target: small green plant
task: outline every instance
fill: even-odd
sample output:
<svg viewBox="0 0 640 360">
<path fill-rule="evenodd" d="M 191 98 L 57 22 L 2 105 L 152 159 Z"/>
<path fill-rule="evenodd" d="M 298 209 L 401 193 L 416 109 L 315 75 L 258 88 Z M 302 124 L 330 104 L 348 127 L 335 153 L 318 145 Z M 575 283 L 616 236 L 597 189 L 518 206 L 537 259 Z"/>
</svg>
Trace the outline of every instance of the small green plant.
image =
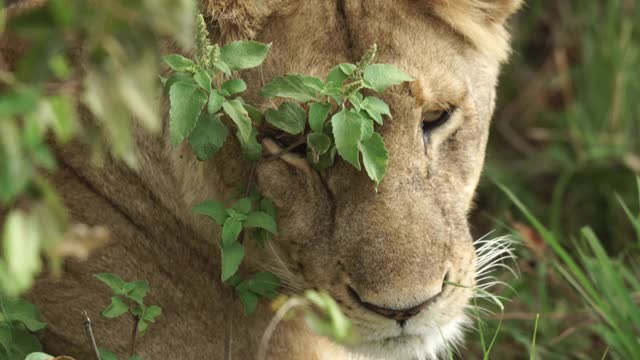
<svg viewBox="0 0 640 360">
<path fill-rule="evenodd" d="M 29 354 L 33 352 L 42 351 L 41 346 L 37 338 L 33 333 L 43 330 L 47 325 L 40 320 L 40 316 L 36 306 L 24 300 L 6 298 L 0 295 L 0 359 L 22 359 Z"/>
<path fill-rule="evenodd" d="M 155 323 L 157 317 L 161 315 L 162 309 L 156 305 L 145 305 L 144 300 L 150 289 L 148 283 L 144 281 L 127 282 L 118 276 L 110 273 L 102 273 L 94 275 L 112 290 L 114 295 L 111 298 L 111 304 L 101 312 L 102 316 L 110 319 L 119 317 L 127 313 L 131 315 L 134 324 L 131 341 L 129 360 L 136 360 L 141 358 L 134 355 L 135 349 L 135 342 L 138 335 L 142 336 L 147 330 L 150 323 Z M 117 359 L 114 355 L 103 349 L 100 349 L 102 359 Z"/>
<path fill-rule="evenodd" d="M 271 201 L 265 199 L 245 197 L 235 202 L 231 207 L 225 208 L 223 203 L 215 201 L 206 201 L 194 207 L 193 211 L 197 214 L 206 215 L 222 227 L 222 238 L 219 243 L 222 255 L 222 264 L 221 279 L 235 288 L 245 308 L 245 313 L 250 314 L 255 310 L 259 296 L 273 298 L 276 294 L 275 290 L 280 286 L 280 280 L 273 274 L 266 272 L 260 272 L 245 280 L 241 279 L 237 272 L 244 257 L 244 248 L 240 240 L 240 235 L 244 230 L 249 232 L 259 245 L 264 246 L 264 242 L 268 240 L 270 236 L 277 233 L 277 227 L 275 219 L 275 209 Z"/>
<path fill-rule="evenodd" d="M 186 140 L 200 161 L 208 160 L 219 151 L 227 139 L 230 127 L 234 129 L 246 159 L 254 163 L 264 161 L 260 139 L 274 132 L 296 137 L 285 152 L 303 144 L 307 144 L 307 159 L 316 170 L 322 171 L 334 164 L 336 153 L 360 171 L 362 162 L 367 173 L 377 186 L 383 180 L 388 164 L 388 153 L 382 138 L 375 130 L 374 123 L 382 125 L 384 117 L 391 117 L 389 106 L 379 97 L 362 95 L 364 89 L 382 92 L 391 86 L 414 80 L 410 76 L 389 64 L 373 64 L 377 49 L 374 44 L 357 64 L 340 64 L 332 69 L 325 79 L 301 75 L 287 75 L 276 78 L 262 88 L 259 94 L 266 98 L 279 98 L 284 99 L 277 108 L 268 108 L 263 112 L 248 103 L 240 96 L 247 88 L 246 83 L 235 75 L 237 71 L 254 68 L 262 65 L 271 46 L 253 41 L 238 41 L 222 46 L 212 44 L 202 15 L 197 18 L 197 50 L 193 60 L 177 54 L 165 56 L 164 60 L 173 71 L 163 82 L 168 90 L 171 104 L 170 115 L 170 141 L 175 147 Z M 259 296 L 273 297 L 280 282 L 273 274 L 263 272 L 243 280 L 236 274 L 244 258 L 243 231 L 249 232 L 260 245 L 277 233 L 276 217 L 274 205 L 255 191 L 250 198 L 253 178 L 249 177 L 244 197 L 227 206 L 222 202 L 210 200 L 196 205 L 193 210 L 197 214 L 206 215 L 222 227 L 222 237 L 219 244 L 222 255 L 221 279 L 235 288 L 248 314 L 254 312 Z"/>
</svg>

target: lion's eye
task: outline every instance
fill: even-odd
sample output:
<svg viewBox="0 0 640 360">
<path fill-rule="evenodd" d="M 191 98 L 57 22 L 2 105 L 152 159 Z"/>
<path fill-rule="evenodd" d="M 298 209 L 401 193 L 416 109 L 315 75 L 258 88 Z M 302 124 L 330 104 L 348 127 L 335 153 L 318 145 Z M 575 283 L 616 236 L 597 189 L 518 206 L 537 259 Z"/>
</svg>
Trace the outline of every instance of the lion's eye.
<svg viewBox="0 0 640 360">
<path fill-rule="evenodd" d="M 455 111 L 455 107 L 449 107 L 451 108 L 440 110 L 434 111 L 430 111 L 423 114 L 421 127 L 424 135 L 428 135 L 430 132 L 446 123 L 450 119 L 452 115 Z"/>
</svg>

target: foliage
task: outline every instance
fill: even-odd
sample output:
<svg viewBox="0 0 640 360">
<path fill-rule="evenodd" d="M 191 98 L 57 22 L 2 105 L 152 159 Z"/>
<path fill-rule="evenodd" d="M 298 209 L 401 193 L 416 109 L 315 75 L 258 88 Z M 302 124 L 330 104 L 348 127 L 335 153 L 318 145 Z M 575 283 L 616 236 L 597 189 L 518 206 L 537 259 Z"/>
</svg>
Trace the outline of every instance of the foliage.
<svg viewBox="0 0 640 360">
<path fill-rule="evenodd" d="M 41 350 L 40 344 L 36 336 L 32 335 L 33 332 L 37 332 L 43 330 L 47 325 L 40 321 L 40 316 L 36 306 L 23 300 L 0 297 L 0 359 L 22 359 L 29 354 Z"/>
<path fill-rule="evenodd" d="M 234 77 L 235 71 L 255 68 L 264 62 L 271 46 L 253 41 L 238 41 L 222 46 L 210 43 L 209 35 L 203 16 L 197 18 L 197 50 L 193 60 L 177 54 L 165 56 L 164 61 L 174 71 L 163 81 L 170 97 L 170 142 L 176 147 L 186 140 L 200 161 L 208 160 L 219 151 L 227 139 L 230 127 L 234 129 L 246 159 L 255 162 L 262 161 L 262 146 L 258 140 L 265 132 L 274 130 L 299 137 L 293 146 L 306 143 L 308 160 L 317 170 L 322 171 L 333 164 L 336 153 L 360 171 L 360 155 L 368 175 L 377 185 L 381 182 L 387 169 L 388 153 L 381 136 L 374 130 L 374 122 L 382 125 L 384 116 L 391 116 L 388 105 L 374 95 L 365 97 L 360 93 L 364 88 L 382 92 L 389 87 L 413 79 L 392 65 L 371 63 L 375 59 L 376 45 L 369 49 L 358 64 L 340 64 L 332 69 L 325 80 L 311 76 L 289 75 L 275 78 L 260 90 L 262 97 L 288 99 L 275 108 L 270 108 L 263 112 L 245 102 L 240 95 L 248 88 L 242 78 Z M 244 258 L 243 231 L 250 233 L 262 247 L 269 236 L 277 234 L 276 216 L 273 204 L 255 191 L 249 198 L 253 178 L 249 178 L 245 196 L 228 207 L 223 202 L 210 200 L 196 205 L 192 210 L 197 214 L 206 215 L 222 227 L 219 245 L 222 256 L 221 280 L 234 287 L 248 315 L 255 310 L 259 296 L 274 297 L 280 282 L 273 274 L 263 272 L 243 281 L 237 273 Z"/>
<path fill-rule="evenodd" d="M 128 313 L 136 320 L 138 334 L 144 335 L 150 323 L 154 323 L 157 317 L 161 315 L 162 309 L 156 305 L 152 305 L 148 306 L 144 304 L 144 299 L 149 291 L 149 284 L 144 281 L 126 282 L 118 276 L 110 273 L 100 273 L 95 276 L 112 290 L 114 295 L 111 298 L 111 304 L 101 312 L 101 315 L 109 319 L 118 317 Z"/>
<path fill-rule="evenodd" d="M 325 80 L 315 77 L 299 75 L 287 75 L 275 78 L 260 90 L 260 95 L 267 98 L 281 98 L 285 100 L 276 108 L 268 108 L 263 114 L 256 108 L 246 103 L 240 95 L 248 88 L 241 78 L 232 77 L 233 71 L 248 69 L 258 66 L 265 60 L 270 46 L 252 41 L 238 41 L 221 47 L 216 44 L 210 44 L 203 18 L 199 16 L 197 38 L 198 50 L 194 60 L 176 54 L 165 56 L 165 62 L 174 72 L 165 82 L 171 101 L 170 131 L 172 143 L 175 147 L 187 139 L 199 160 L 207 160 L 219 150 L 227 139 L 228 128 L 224 120 L 236 129 L 236 136 L 242 147 L 248 160 L 260 161 L 262 150 L 258 140 L 267 127 L 298 137 L 300 143 L 306 143 L 308 159 L 318 170 L 324 170 L 333 163 L 336 153 L 356 168 L 361 169 L 360 156 L 369 177 L 378 185 L 382 180 L 387 168 L 388 154 L 382 138 L 374 129 L 374 122 L 383 125 L 383 116 L 390 116 L 389 107 L 379 98 L 372 96 L 365 97 L 360 93 L 364 88 L 381 92 L 389 87 L 413 79 L 392 65 L 384 64 L 372 64 L 376 51 L 375 45 L 366 53 L 358 64 L 340 64 L 331 70 Z M 224 80 L 212 85 L 212 79 L 218 77 Z"/>
<path fill-rule="evenodd" d="M 502 185 L 502 189 L 520 210 L 541 236 L 543 241 L 550 246 L 557 258 L 551 263 L 555 269 L 577 293 L 584 305 L 589 321 L 584 325 L 586 329 L 604 340 L 607 345 L 607 352 L 616 358 L 623 359 L 639 358 L 640 354 L 640 309 L 637 296 L 640 292 L 639 270 L 640 257 L 631 255 L 629 262 L 608 256 L 601 242 L 591 228 L 587 226 L 580 231 L 580 242 L 575 243 L 575 254 L 570 253 L 547 227 L 545 227 L 513 193 Z M 640 177 L 638 183 L 638 194 L 640 198 Z M 638 215 L 629 219 L 634 221 L 640 214 L 638 209 Z M 537 318 L 535 328 L 539 327 Z M 640 236 L 636 241 L 640 242 Z"/>
<path fill-rule="evenodd" d="M 331 166 L 337 153 L 360 170 L 360 153 L 367 173 L 378 185 L 386 171 L 388 156 L 381 136 L 375 132 L 373 123 L 383 124 L 383 116 L 391 116 L 388 106 L 380 98 L 363 96 L 360 91 L 366 88 L 382 92 L 390 86 L 413 79 L 391 65 L 373 63 L 375 46 L 356 64 L 342 64 L 333 69 L 326 80 L 300 75 L 288 75 L 265 86 L 262 96 L 290 98 L 278 107 L 263 112 L 248 104 L 239 96 L 247 87 L 243 80 L 234 76 L 238 71 L 257 67 L 264 61 L 270 46 L 252 41 L 240 41 L 220 47 L 209 42 L 206 26 L 201 15 L 194 24 L 195 1 L 186 0 L 159 3 L 146 1 L 91 3 L 75 0 L 52 0 L 32 11 L 16 12 L 6 21 L 2 11 L 2 35 L 12 41 L 30 44 L 17 63 L 0 69 L 0 206 L 9 209 L 3 229 L 3 257 L 0 261 L 0 289 L 12 299 L 29 289 L 42 269 L 41 252 L 48 256 L 54 273 L 59 271 L 62 258 L 56 249 L 70 237 L 66 212 L 61 200 L 48 183 L 46 175 L 57 167 L 51 144 L 60 146 L 76 139 L 90 146 L 94 160 L 102 161 L 105 151 L 132 167 L 136 166 L 132 128 L 132 117 L 150 131 L 159 130 L 160 123 L 156 98 L 159 82 L 167 89 L 170 101 L 170 140 L 175 147 L 186 139 L 200 161 L 210 159 L 226 142 L 231 126 L 248 160 L 262 160 L 262 148 L 259 142 L 265 128 L 299 136 L 301 143 L 308 143 L 308 159 L 320 170 Z M 222 226 L 221 250 L 223 255 L 222 279 L 235 288 L 248 313 L 254 311 L 259 296 L 273 298 L 281 282 L 273 274 L 262 272 L 244 280 L 236 273 L 244 255 L 241 233 L 247 233 L 261 245 L 277 232 L 275 208 L 272 203 L 255 192 L 247 194 L 228 208 L 214 201 L 199 204 L 194 210 L 210 216 Z M 114 291 L 110 306 L 101 313 L 109 319 L 129 313 L 136 319 L 138 331 L 141 335 L 162 311 L 156 306 L 146 306 L 143 301 L 149 285 L 142 281 L 128 283 L 113 274 L 104 273 L 96 276 Z M 174 72 L 157 82 L 159 36 L 172 35 L 186 50 L 190 45 L 195 24 L 197 52 L 192 60 L 176 54 L 163 59 Z M 331 313 L 338 309 L 321 296 L 315 306 Z M 81 108 L 89 110 L 97 122 L 79 121 Z M 30 357 L 37 358 L 45 354 L 33 353 Z M 73 50 L 83 49 L 81 56 Z"/>
<path fill-rule="evenodd" d="M 118 276 L 111 273 L 101 273 L 94 276 L 108 286 L 113 292 L 111 299 L 111 304 L 101 312 L 102 316 L 109 319 L 116 318 L 129 313 L 135 321 L 131 349 L 132 353 L 128 360 L 141 359 L 133 354 L 136 337 L 144 335 L 148 329 L 149 323 L 155 323 L 157 317 L 162 314 L 162 308 L 156 305 L 145 305 L 144 300 L 150 289 L 148 283 L 144 281 L 127 282 Z M 115 355 L 104 349 L 100 349 L 101 359 L 116 359 Z"/>
<path fill-rule="evenodd" d="M 51 0 L 34 10 L 17 12 L 7 20 L 2 6 L 1 35 L 8 44 L 29 44 L 11 68 L 7 67 L 15 59 L 0 58 L 0 207 L 11 210 L 4 217 L 2 244 L 4 253 L 0 261 L 0 289 L 10 297 L 19 295 L 31 287 L 34 278 L 42 269 L 40 253 L 45 253 L 56 274 L 61 263 L 57 249 L 68 237 L 68 219 L 57 193 L 49 185 L 46 174 L 55 171 L 57 164 L 51 145 L 53 139 L 58 146 L 77 138 L 91 148 L 93 157 L 99 160 L 107 150 L 116 158 L 135 166 L 131 118 L 135 117 L 148 130 L 158 130 L 161 125 L 157 101 L 160 85 L 157 79 L 159 64 L 157 37 L 170 35 L 185 48 L 191 46 L 196 6 L 195 0 L 160 1 L 126 0 L 91 2 L 79 0 Z M 97 121 L 84 123 L 79 120 L 80 108 L 88 109 Z"/>
<path fill-rule="evenodd" d="M 629 216 L 637 225 L 639 202 L 634 174 L 640 174 L 637 158 L 640 153 L 640 109 L 636 100 L 640 94 L 637 82 L 640 60 L 638 56 L 640 9 L 637 3 L 616 0 L 607 2 L 555 1 L 530 2 L 512 27 L 515 32 L 515 49 L 512 63 L 506 68 L 487 158 L 486 177 L 504 184 L 547 231 L 536 229 L 520 211 L 513 211 L 513 201 L 496 190 L 493 181 L 485 181 L 480 187 L 475 223 L 480 232 L 503 227 L 521 241 L 518 264 L 523 275 L 515 281 L 505 273 L 500 279 L 510 283 L 514 291 L 505 288 L 497 294 L 511 299 L 505 306 L 499 341 L 493 351 L 496 357 L 514 358 L 532 352 L 531 338 L 539 315 L 535 352 L 537 358 L 554 359 L 632 358 L 625 346 L 633 336 L 639 338 L 638 328 L 630 327 L 631 312 L 620 296 L 625 296 L 638 306 L 638 288 L 628 277 L 640 278 L 640 248 L 637 226 L 629 226 Z M 577 269 L 570 269 L 547 240 L 553 238 L 572 259 Z M 499 315 L 482 315 L 488 330 L 495 330 L 499 322 Z M 624 288 L 619 277 L 607 277 L 608 268 L 624 277 Z M 475 346 L 469 352 L 480 358 L 484 357 L 482 349 Z M 585 277 L 599 295 L 589 294 Z"/>
</svg>

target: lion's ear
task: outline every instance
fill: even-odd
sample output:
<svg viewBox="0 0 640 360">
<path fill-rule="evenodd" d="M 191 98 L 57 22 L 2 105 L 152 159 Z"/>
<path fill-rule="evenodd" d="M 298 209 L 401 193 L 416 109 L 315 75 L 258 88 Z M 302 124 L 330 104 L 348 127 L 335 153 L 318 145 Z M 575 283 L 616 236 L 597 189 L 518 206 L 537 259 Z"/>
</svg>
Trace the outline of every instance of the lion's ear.
<svg viewBox="0 0 640 360">
<path fill-rule="evenodd" d="M 512 15 L 521 7 L 524 2 L 523 0 L 488 0 L 466 1 L 460 1 L 469 4 L 469 6 L 474 6 L 485 14 L 486 19 L 498 23 L 503 23 L 506 19 Z"/>
<path fill-rule="evenodd" d="M 456 31 L 472 42 L 479 50 L 494 56 L 500 61 L 506 60 L 509 50 L 509 38 L 504 26 L 505 21 L 522 6 L 524 0 L 427 0 L 432 12 L 448 24 Z"/>
</svg>

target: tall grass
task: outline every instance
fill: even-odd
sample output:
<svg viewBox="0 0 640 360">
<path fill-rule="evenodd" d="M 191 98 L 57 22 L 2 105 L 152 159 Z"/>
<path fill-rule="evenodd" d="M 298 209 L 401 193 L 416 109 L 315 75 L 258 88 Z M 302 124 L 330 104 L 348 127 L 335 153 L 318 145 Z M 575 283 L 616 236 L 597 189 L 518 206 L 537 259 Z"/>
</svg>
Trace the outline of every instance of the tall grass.
<svg viewBox="0 0 640 360">
<path fill-rule="evenodd" d="M 506 274 L 501 280 L 509 280 L 514 291 L 504 288 L 498 294 L 510 298 L 502 315 L 486 316 L 484 331 L 494 331 L 502 319 L 500 335 L 490 358 L 496 359 L 598 359 L 640 359 L 640 190 L 640 125 L 640 2 L 626 0 L 562 1 L 543 0 L 530 2 L 514 24 L 515 38 L 514 60 L 505 73 L 487 161 L 487 180 L 481 184 L 475 223 L 481 232 L 497 227 L 505 229 L 523 242 L 518 250 L 521 278 L 514 280 Z M 478 358 L 487 357 L 479 339 L 471 351 Z M 494 182 L 502 183 L 504 192 L 495 191 Z"/>
<path fill-rule="evenodd" d="M 553 264 L 555 268 L 580 296 L 584 304 L 586 317 L 585 330 L 599 336 L 607 346 L 608 352 L 620 359 L 640 359 L 640 270 L 638 266 L 640 259 L 637 253 L 625 262 L 625 256 L 609 257 L 597 236 L 590 227 L 584 227 L 580 233 L 580 239 L 574 242 L 575 255 L 571 254 L 558 240 L 550 230 L 546 228 L 510 190 L 501 185 L 502 189 L 539 233 L 558 258 Z M 640 178 L 638 179 L 638 193 L 640 196 Z M 637 216 L 640 217 L 640 209 Z"/>
</svg>

